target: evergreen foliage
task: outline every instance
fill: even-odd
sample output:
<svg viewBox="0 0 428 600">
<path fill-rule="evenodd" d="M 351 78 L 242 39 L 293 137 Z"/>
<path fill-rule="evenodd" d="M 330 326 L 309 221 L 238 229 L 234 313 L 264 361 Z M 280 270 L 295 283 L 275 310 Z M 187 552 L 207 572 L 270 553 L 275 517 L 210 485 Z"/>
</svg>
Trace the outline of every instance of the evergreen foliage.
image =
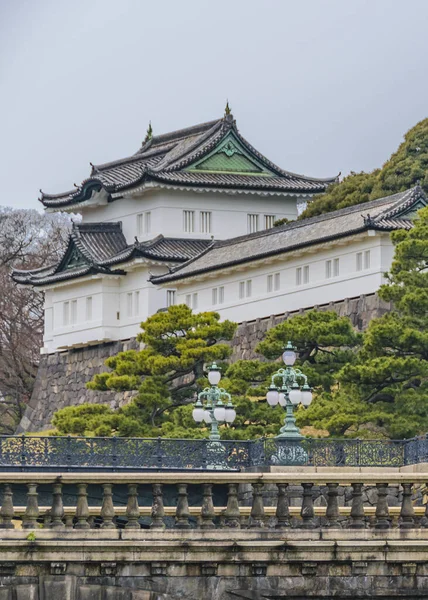
<svg viewBox="0 0 428 600">
<path fill-rule="evenodd" d="M 406 133 L 404 140 L 398 149 L 382 167 L 371 172 L 351 173 L 340 182 L 331 185 L 325 194 L 321 195 L 311 202 L 299 218 L 307 218 L 365 202 L 406 190 L 420 183 L 426 193 L 428 191 L 428 119 L 424 119 Z"/>
</svg>

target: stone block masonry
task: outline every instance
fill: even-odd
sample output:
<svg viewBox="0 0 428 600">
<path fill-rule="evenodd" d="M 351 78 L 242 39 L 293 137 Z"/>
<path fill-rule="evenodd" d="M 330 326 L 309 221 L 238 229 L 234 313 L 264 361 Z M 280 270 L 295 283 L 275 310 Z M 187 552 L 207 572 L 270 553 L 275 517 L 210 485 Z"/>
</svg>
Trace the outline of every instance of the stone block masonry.
<svg viewBox="0 0 428 600">
<path fill-rule="evenodd" d="M 99 392 L 85 389 L 86 384 L 93 376 L 106 370 L 104 363 L 108 357 L 116 354 L 120 351 L 138 347 L 136 339 L 80 348 L 60 353 L 42 355 L 32 397 L 17 430 L 17 433 L 49 429 L 53 414 L 61 408 L 86 403 L 108 404 L 113 408 L 117 408 L 129 402 L 134 392 Z M 390 304 L 383 301 L 375 294 L 371 294 L 343 300 L 315 307 L 306 307 L 299 311 L 275 315 L 240 324 L 232 341 L 232 361 L 243 359 L 251 359 L 259 357 L 255 352 L 255 348 L 269 329 L 295 315 L 314 308 L 324 311 L 334 311 L 343 316 L 348 316 L 354 326 L 359 330 L 365 329 L 371 319 L 380 316 L 390 310 Z"/>
</svg>

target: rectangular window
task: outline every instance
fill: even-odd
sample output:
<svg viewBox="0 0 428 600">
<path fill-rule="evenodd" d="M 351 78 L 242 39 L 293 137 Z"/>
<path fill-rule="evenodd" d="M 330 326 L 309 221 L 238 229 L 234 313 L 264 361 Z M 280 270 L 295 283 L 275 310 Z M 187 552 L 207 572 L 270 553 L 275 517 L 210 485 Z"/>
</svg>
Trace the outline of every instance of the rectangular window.
<svg viewBox="0 0 428 600">
<path fill-rule="evenodd" d="M 131 292 L 132 293 L 127 293 L 127 317 L 132 317 L 133 315 L 133 293 Z"/>
<path fill-rule="evenodd" d="M 190 233 L 194 232 L 194 211 L 184 210 L 183 213 L 183 226 L 184 232 L 186 232 Z"/>
<path fill-rule="evenodd" d="M 332 277 L 332 262 L 331 260 L 327 260 L 325 264 L 325 276 L 327 279 Z"/>
<path fill-rule="evenodd" d="M 335 277 L 339 276 L 339 258 L 335 258 L 333 264 L 333 274 Z"/>
<path fill-rule="evenodd" d="M 176 301 L 176 290 L 167 290 L 167 307 L 169 307 L 175 305 Z"/>
<path fill-rule="evenodd" d="M 309 282 L 309 266 L 304 266 L 303 271 L 303 283 L 306 284 Z"/>
<path fill-rule="evenodd" d="M 246 283 L 246 296 L 249 297 L 252 295 L 252 280 L 247 280 Z"/>
<path fill-rule="evenodd" d="M 363 268 L 363 256 L 362 252 L 358 252 L 356 255 L 356 269 L 357 271 L 361 271 Z"/>
<path fill-rule="evenodd" d="M 224 302 L 224 286 L 220 286 L 222 287 L 219 287 L 218 300 L 219 304 L 225 303 Z"/>
<path fill-rule="evenodd" d="M 70 320 L 71 324 L 76 324 L 77 320 L 77 300 L 72 300 L 71 303 L 71 316 Z"/>
<path fill-rule="evenodd" d="M 211 233 L 211 212 L 201 211 L 200 214 L 200 232 L 203 233 Z"/>
<path fill-rule="evenodd" d="M 274 290 L 277 291 L 280 289 L 280 273 L 275 273 L 274 276 Z"/>
<path fill-rule="evenodd" d="M 267 292 L 269 293 L 273 291 L 273 275 L 268 275 L 267 278 Z"/>
<path fill-rule="evenodd" d="M 364 252 L 364 268 L 366 269 L 370 269 L 370 250 Z"/>
<path fill-rule="evenodd" d="M 269 229 L 273 227 L 274 225 L 275 219 L 275 215 L 264 215 L 264 227 L 265 229 Z"/>
<path fill-rule="evenodd" d="M 239 298 L 242 299 L 245 297 L 245 282 L 240 282 L 239 285 Z"/>
<path fill-rule="evenodd" d="M 144 235 L 150 233 L 151 229 L 151 212 L 149 211 L 147 212 L 138 214 L 137 217 L 137 229 L 138 235 Z"/>
<path fill-rule="evenodd" d="M 194 309 L 194 310 L 198 308 L 198 295 L 197 293 L 193 293 L 192 298 L 192 309 Z"/>
<path fill-rule="evenodd" d="M 296 269 L 296 285 L 298 286 L 302 284 L 302 268 L 300 267 Z"/>
<path fill-rule="evenodd" d="M 92 319 L 92 297 L 90 296 L 86 298 L 86 319 L 87 321 L 91 321 Z"/>
<path fill-rule="evenodd" d="M 216 305 L 218 300 L 218 292 L 217 288 L 213 288 L 212 291 L 212 305 Z"/>
<path fill-rule="evenodd" d="M 190 309 L 191 307 L 191 296 L 189 293 L 188 295 L 186 295 L 185 299 L 185 303 Z"/>
<path fill-rule="evenodd" d="M 258 231 L 259 229 L 259 215 L 257 214 L 248 214 L 247 217 L 247 227 L 248 233 L 253 233 Z"/>
<path fill-rule="evenodd" d="M 137 215 L 137 235 L 143 235 L 144 231 L 144 213 L 141 213 Z"/>
<path fill-rule="evenodd" d="M 63 303 L 63 325 L 65 326 L 69 325 L 70 321 L 70 304 L 68 301 Z"/>
<path fill-rule="evenodd" d="M 138 291 L 137 290 L 134 294 L 134 312 L 135 316 L 138 316 L 139 314 L 140 294 L 140 292 Z"/>
</svg>

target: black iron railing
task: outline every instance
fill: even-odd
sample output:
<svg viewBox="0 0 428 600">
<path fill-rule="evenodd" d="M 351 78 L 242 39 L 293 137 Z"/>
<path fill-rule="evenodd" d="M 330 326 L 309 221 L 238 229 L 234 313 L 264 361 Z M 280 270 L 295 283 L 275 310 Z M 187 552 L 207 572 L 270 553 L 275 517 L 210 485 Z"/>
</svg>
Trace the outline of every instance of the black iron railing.
<svg viewBox="0 0 428 600">
<path fill-rule="evenodd" d="M 0 436 L 0 470 L 23 470 L 124 470 L 239 470 L 273 465 L 338 466 L 365 467 L 400 466 L 428 461 L 428 437 L 397 441 L 383 440 L 360 440 L 304 439 L 298 442 L 287 442 L 272 438 L 243 441 L 224 440 L 220 441 L 155 438 L 135 438 L 43 437 L 22 436 Z"/>
</svg>

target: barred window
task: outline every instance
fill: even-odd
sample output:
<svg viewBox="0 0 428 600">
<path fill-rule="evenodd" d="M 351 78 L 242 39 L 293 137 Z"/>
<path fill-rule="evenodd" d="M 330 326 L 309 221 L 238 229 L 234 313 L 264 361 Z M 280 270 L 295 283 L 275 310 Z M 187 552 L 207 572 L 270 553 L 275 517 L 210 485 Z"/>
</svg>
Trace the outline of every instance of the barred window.
<svg viewBox="0 0 428 600">
<path fill-rule="evenodd" d="M 257 214 L 248 214 L 247 217 L 247 227 L 248 233 L 253 233 L 258 231 L 259 229 L 259 215 Z"/>
<path fill-rule="evenodd" d="M 211 233 L 211 212 L 201 211 L 200 214 L 200 232 L 203 233 Z"/>
<path fill-rule="evenodd" d="M 339 258 L 335 258 L 333 264 L 333 273 L 335 277 L 339 276 Z"/>
<path fill-rule="evenodd" d="M 167 290 L 167 307 L 169 307 L 175 305 L 176 301 L 176 290 Z"/>
<path fill-rule="evenodd" d="M 87 321 L 91 321 L 92 319 L 92 296 L 88 296 L 86 299 L 86 319 Z"/>
<path fill-rule="evenodd" d="M 264 227 L 265 229 L 269 229 L 273 227 L 274 225 L 275 219 L 275 215 L 264 215 Z"/>
<path fill-rule="evenodd" d="M 194 232 L 194 211 L 184 210 L 183 213 L 183 226 L 184 232 L 190 232 L 188 233 Z"/>
</svg>

